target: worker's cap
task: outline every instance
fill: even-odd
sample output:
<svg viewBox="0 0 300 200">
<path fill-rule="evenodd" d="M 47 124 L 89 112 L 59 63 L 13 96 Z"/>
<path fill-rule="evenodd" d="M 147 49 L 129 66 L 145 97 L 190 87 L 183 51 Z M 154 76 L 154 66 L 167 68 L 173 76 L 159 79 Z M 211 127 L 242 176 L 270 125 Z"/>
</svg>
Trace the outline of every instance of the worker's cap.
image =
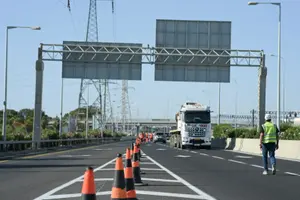
<svg viewBox="0 0 300 200">
<path fill-rule="evenodd" d="M 266 114 L 265 116 L 265 120 L 271 120 L 271 115 L 270 114 Z"/>
</svg>

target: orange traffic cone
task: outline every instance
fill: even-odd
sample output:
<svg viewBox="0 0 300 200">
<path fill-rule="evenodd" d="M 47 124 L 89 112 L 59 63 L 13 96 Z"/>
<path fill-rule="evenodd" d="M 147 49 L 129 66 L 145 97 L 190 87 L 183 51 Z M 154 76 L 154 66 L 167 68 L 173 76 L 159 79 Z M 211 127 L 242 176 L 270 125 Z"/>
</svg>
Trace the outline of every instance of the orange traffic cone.
<svg viewBox="0 0 300 200">
<path fill-rule="evenodd" d="M 127 200 L 125 188 L 125 184 L 124 169 L 122 158 L 122 154 L 118 154 L 117 157 L 115 167 L 115 173 L 114 180 L 112 188 L 111 196 L 111 200 Z"/>
<path fill-rule="evenodd" d="M 126 188 L 127 200 L 138 200 L 136 194 L 134 183 L 133 175 L 133 171 L 132 166 L 130 154 L 130 149 L 129 147 L 126 151 L 125 171 L 125 182 Z"/>
<path fill-rule="evenodd" d="M 135 185 L 141 186 L 145 185 L 149 185 L 148 184 L 144 184 L 141 179 L 140 163 L 139 163 L 137 146 L 135 144 L 134 149 L 134 154 L 132 163 L 134 178 Z"/>
<path fill-rule="evenodd" d="M 137 144 L 136 147 L 137 147 L 138 155 L 139 164 L 141 165 L 141 157 L 142 157 L 140 148 L 140 144 Z M 147 174 L 145 172 L 140 169 L 140 173 L 143 174 Z"/>
<path fill-rule="evenodd" d="M 94 180 L 94 174 L 93 169 L 92 167 L 88 167 L 84 175 L 84 179 L 82 187 L 82 192 L 81 190 L 82 196 L 82 200 L 96 200 L 96 188 Z"/>
</svg>

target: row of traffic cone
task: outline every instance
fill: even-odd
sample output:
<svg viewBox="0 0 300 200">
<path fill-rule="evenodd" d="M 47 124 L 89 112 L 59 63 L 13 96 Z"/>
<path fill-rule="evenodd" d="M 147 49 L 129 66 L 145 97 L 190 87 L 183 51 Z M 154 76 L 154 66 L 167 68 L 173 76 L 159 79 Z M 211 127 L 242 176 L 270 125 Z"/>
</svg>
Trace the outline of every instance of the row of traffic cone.
<svg viewBox="0 0 300 200">
<path fill-rule="evenodd" d="M 125 170 L 124 167 L 122 158 L 122 154 L 118 154 L 115 165 L 115 169 L 114 180 L 112 188 L 111 196 L 111 200 L 137 200 L 136 192 L 135 189 L 135 185 L 143 186 L 141 185 L 148 185 L 143 183 L 141 178 L 140 163 L 140 158 L 139 156 L 140 150 L 136 144 L 133 144 L 133 151 L 129 148 L 126 149 L 125 166 Z M 92 167 L 88 167 L 84 175 L 84 180 L 82 188 L 82 200 L 96 200 L 96 188 L 94 178 L 94 173 Z"/>
</svg>

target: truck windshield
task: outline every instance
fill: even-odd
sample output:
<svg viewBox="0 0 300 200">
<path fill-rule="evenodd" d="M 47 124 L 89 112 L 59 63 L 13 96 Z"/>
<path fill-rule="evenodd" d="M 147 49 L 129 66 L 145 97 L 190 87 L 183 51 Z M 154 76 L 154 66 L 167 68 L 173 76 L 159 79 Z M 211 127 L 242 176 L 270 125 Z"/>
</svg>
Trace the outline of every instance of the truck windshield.
<svg viewBox="0 0 300 200">
<path fill-rule="evenodd" d="M 211 122 L 210 115 L 210 111 L 195 111 L 193 112 L 186 112 L 185 115 L 185 122 L 188 123 L 209 123 Z"/>
</svg>

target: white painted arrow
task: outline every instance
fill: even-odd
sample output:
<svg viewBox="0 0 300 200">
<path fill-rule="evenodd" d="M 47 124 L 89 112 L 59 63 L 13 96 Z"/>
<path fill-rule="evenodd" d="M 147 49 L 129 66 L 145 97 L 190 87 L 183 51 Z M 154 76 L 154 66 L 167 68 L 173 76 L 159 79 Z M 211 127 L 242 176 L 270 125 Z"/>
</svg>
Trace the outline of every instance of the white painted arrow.
<svg viewBox="0 0 300 200">
<path fill-rule="evenodd" d="M 188 155 L 178 155 L 174 157 L 179 157 L 183 158 L 192 157 Z"/>
<path fill-rule="evenodd" d="M 162 151 L 167 150 L 165 149 L 160 148 L 155 150 Z"/>
</svg>

